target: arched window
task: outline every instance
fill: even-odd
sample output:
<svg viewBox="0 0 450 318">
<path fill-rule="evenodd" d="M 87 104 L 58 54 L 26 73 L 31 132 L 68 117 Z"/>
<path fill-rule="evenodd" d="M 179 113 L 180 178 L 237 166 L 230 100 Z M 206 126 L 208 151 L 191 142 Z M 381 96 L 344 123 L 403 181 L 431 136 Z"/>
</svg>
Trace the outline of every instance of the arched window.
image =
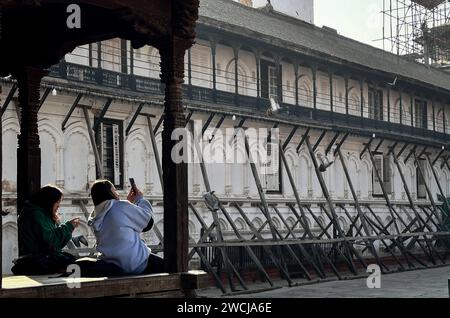
<svg viewBox="0 0 450 318">
<path fill-rule="evenodd" d="M 247 95 L 248 82 L 247 73 L 245 69 L 241 63 L 238 63 L 238 91 L 240 95 Z M 228 64 L 226 70 L 227 90 L 232 93 L 236 92 L 235 91 L 235 61 L 233 58 Z"/>
</svg>

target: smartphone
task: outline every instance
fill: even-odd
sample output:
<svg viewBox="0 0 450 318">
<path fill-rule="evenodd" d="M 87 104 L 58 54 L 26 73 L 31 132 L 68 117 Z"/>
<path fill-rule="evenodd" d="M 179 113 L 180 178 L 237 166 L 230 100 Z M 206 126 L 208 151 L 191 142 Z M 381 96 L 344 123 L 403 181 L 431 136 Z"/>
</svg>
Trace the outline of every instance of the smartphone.
<svg viewBox="0 0 450 318">
<path fill-rule="evenodd" d="M 134 192 L 136 192 L 136 186 L 134 178 L 129 178 L 129 180 L 131 187 Z"/>
</svg>

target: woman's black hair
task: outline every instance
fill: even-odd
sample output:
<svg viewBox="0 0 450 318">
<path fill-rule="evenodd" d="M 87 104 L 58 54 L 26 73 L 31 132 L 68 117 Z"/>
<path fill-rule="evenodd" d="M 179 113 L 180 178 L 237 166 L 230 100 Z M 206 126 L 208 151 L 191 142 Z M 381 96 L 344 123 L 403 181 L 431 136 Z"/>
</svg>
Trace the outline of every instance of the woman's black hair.
<svg viewBox="0 0 450 318">
<path fill-rule="evenodd" d="M 63 197 L 63 193 L 60 189 L 55 186 L 51 185 L 46 185 L 32 195 L 31 202 L 32 204 L 41 208 L 47 213 L 49 217 L 53 217 L 53 205 L 57 202 Z"/>
<path fill-rule="evenodd" d="M 116 199 L 117 199 L 116 195 L 114 194 L 112 190 L 114 186 L 109 180 L 97 180 L 93 185 L 91 189 L 91 195 L 94 205 L 96 206 L 101 203 L 107 200 Z"/>
</svg>

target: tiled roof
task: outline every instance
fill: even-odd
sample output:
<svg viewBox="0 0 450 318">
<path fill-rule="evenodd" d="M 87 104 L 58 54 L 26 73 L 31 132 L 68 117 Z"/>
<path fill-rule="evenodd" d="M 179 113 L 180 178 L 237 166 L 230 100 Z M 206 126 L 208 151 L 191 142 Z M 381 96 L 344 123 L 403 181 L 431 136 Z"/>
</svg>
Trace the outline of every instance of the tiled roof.
<svg viewBox="0 0 450 318">
<path fill-rule="evenodd" d="M 231 32 L 249 35 L 272 44 L 287 47 L 312 55 L 319 54 L 356 64 L 372 69 L 430 84 L 446 90 L 450 90 L 450 74 L 403 58 L 396 55 L 342 36 L 311 24 L 286 16 L 244 6 L 231 0 L 200 0 L 200 24 L 217 27 Z"/>
</svg>

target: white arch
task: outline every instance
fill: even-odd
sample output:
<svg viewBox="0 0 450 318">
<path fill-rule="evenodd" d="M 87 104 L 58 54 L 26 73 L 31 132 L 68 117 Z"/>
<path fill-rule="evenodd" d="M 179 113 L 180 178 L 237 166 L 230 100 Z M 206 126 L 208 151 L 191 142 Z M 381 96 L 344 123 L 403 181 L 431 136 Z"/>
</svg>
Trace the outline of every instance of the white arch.
<svg viewBox="0 0 450 318">
<path fill-rule="evenodd" d="M 52 122 L 46 119 L 40 121 L 39 125 L 40 143 L 42 160 L 41 169 L 42 180 L 42 184 L 55 184 L 61 171 L 62 159 L 61 161 L 63 140 L 62 133 L 56 129 L 52 124 Z"/>
<path fill-rule="evenodd" d="M 239 60 L 238 63 L 238 90 L 240 95 L 247 95 L 247 89 L 249 85 L 248 76 L 250 72 L 248 68 L 243 61 Z M 230 92 L 235 92 L 235 60 L 233 57 L 227 65 L 225 70 L 225 74 L 228 90 Z"/>
<path fill-rule="evenodd" d="M 308 107 L 312 107 L 312 98 L 313 100 L 312 93 L 312 81 L 309 77 L 308 75 L 301 75 L 298 82 L 298 93 L 299 97 L 298 97 L 300 105 L 301 106 Z"/>
<path fill-rule="evenodd" d="M 240 217 L 238 217 L 234 222 L 238 230 L 243 230 L 241 231 L 247 230 L 247 225 L 244 220 Z"/>
<path fill-rule="evenodd" d="M 11 273 L 11 268 L 13 265 L 12 261 L 18 257 L 18 237 L 17 224 L 14 222 L 5 222 L 1 228 L 3 235 L 3 255 L 1 255 L 3 258 L 2 267 L 3 273 Z"/>
<path fill-rule="evenodd" d="M 255 226 L 255 227 L 258 231 L 264 223 L 261 219 L 262 218 L 256 217 L 250 222 Z"/>
<path fill-rule="evenodd" d="M 289 227 L 289 229 L 292 229 L 293 228 L 296 221 L 295 220 L 292 216 L 290 216 L 286 219 L 286 223 Z M 298 227 L 298 223 L 297 226 L 295 227 Z"/>
<path fill-rule="evenodd" d="M 219 218 L 219 222 L 220 228 L 222 232 L 229 231 L 229 227 L 228 222 L 221 218 Z"/>
<path fill-rule="evenodd" d="M 125 164 L 124 179 L 127 179 L 129 176 L 135 178 L 136 183 L 145 191 L 147 190 L 146 186 L 149 181 L 148 179 L 150 162 L 150 153 L 147 144 L 145 136 L 140 133 L 136 132 L 127 140 L 125 147 L 126 148 L 125 159 Z M 157 180 L 157 173 L 155 169 L 155 183 Z"/>
<path fill-rule="evenodd" d="M 364 198 L 368 198 L 370 192 L 371 194 L 372 190 L 372 171 L 371 166 L 368 161 L 365 159 L 361 161 L 360 166 L 359 180 L 361 197 Z"/>
<path fill-rule="evenodd" d="M 86 129 L 79 121 L 70 125 L 64 134 L 64 172 L 65 188 L 70 191 L 81 192 L 87 191 L 90 182 L 92 182 L 95 178 L 95 162 L 92 147 L 86 134 Z M 68 142 L 75 138 L 76 142 Z"/>
<path fill-rule="evenodd" d="M 281 221 L 280 221 L 278 217 L 272 217 L 272 222 L 276 229 L 281 229 L 282 227 Z"/>
<path fill-rule="evenodd" d="M 62 131 L 61 130 L 56 128 L 55 125 L 54 121 L 51 120 L 47 118 L 43 118 L 38 120 L 38 126 L 39 132 L 43 131 L 47 131 L 54 139 L 55 144 L 59 145 L 62 143 L 63 135 Z"/>
<path fill-rule="evenodd" d="M 357 92 L 353 92 L 357 89 L 353 88 L 351 88 L 349 92 L 349 114 L 355 116 L 360 116 L 361 114 L 361 105 L 360 96 Z"/>
</svg>

